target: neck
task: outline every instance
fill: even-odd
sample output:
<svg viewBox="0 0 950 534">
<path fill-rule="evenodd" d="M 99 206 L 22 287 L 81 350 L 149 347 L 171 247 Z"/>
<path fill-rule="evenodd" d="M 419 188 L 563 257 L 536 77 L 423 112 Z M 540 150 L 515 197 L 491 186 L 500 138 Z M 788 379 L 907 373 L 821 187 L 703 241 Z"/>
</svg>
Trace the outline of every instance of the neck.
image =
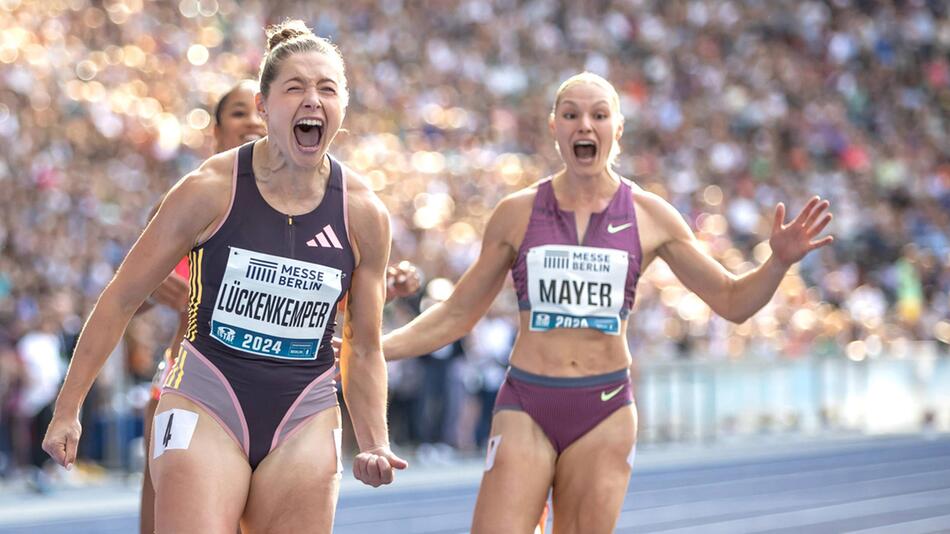
<svg viewBox="0 0 950 534">
<path fill-rule="evenodd" d="M 593 200 L 605 196 L 613 196 L 620 178 L 608 168 L 597 174 L 591 175 L 583 175 L 572 172 L 569 168 L 565 168 L 552 179 L 557 187 L 572 198 Z"/>
<path fill-rule="evenodd" d="M 326 152 L 321 154 L 320 163 L 316 168 L 300 167 L 296 165 L 280 151 L 277 145 L 264 138 L 262 142 L 260 163 L 254 166 L 260 170 L 257 174 L 258 180 L 269 185 L 281 185 L 295 189 L 302 189 L 322 180 L 328 176 L 330 167 Z"/>
</svg>

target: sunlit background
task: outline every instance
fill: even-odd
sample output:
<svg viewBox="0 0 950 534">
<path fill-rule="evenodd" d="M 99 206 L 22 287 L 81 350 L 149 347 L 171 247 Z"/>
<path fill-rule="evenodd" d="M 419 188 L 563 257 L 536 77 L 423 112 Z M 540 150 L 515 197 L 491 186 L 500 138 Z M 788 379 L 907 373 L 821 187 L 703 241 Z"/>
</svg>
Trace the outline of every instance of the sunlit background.
<svg viewBox="0 0 950 534">
<path fill-rule="evenodd" d="M 23 398 L 51 399 L 30 372 L 58 385 L 61 370 L 37 367 L 30 351 L 54 350 L 65 363 L 80 326 L 163 192 L 210 154 L 213 104 L 237 79 L 255 77 L 264 44 L 263 25 L 296 16 L 341 46 L 353 97 L 332 153 L 364 176 L 392 212 L 394 261 L 409 259 L 425 274 L 421 305 L 444 297 L 477 254 L 486 218 L 500 198 L 558 169 L 559 161 L 546 121 L 559 81 L 586 68 L 616 84 L 626 122 L 617 171 L 670 201 L 682 213 L 708 251 L 734 273 L 743 273 L 766 259 L 773 206 L 783 200 L 795 214 L 813 193 L 832 200 L 834 244 L 793 267 L 769 305 L 740 326 L 717 317 L 658 260 L 642 277 L 627 336 L 637 365 L 642 444 L 699 441 L 765 433 L 906 432 L 950 429 L 950 24 L 947 3 L 938 1 L 614 1 L 349 0 L 345 2 L 88 0 L 0 1 L 0 400 L 0 475 L 12 476 L 27 463 L 32 415 Z M 487 409 L 501 380 L 514 329 L 516 303 L 510 284 L 473 336 L 430 357 L 391 366 L 391 418 L 395 443 L 436 456 L 475 450 L 485 440 Z M 148 382 L 175 320 L 165 309 L 135 319 L 87 401 L 83 456 L 85 464 L 134 471 L 141 462 L 138 438 Z M 420 298 L 387 307 L 387 329 L 411 318 Z M 39 345 L 21 342 L 29 333 L 52 333 Z"/>
</svg>

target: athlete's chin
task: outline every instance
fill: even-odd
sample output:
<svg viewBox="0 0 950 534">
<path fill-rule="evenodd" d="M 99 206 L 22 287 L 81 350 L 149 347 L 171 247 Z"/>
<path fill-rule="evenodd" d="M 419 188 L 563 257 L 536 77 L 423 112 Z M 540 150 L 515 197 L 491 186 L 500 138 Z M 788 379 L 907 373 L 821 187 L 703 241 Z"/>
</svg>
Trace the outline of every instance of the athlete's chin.
<svg viewBox="0 0 950 534">
<path fill-rule="evenodd" d="M 607 169 L 605 162 L 591 161 L 580 161 L 574 160 L 567 164 L 569 170 L 573 174 L 580 177 L 593 177 L 601 175 L 605 173 Z"/>
<path fill-rule="evenodd" d="M 292 159 L 295 165 L 304 168 L 315 168 L 319 166 L 325 152 L 320 146 L 312 147 L 304 147 L 297 145 L 294 147 Z"/>
</svg>

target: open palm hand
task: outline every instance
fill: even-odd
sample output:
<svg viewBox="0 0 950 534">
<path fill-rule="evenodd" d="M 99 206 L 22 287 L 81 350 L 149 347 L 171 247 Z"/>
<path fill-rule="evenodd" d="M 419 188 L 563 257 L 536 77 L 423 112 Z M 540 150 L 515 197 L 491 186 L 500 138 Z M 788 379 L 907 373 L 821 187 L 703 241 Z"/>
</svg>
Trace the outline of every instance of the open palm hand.
<svg viewBox="0 0 950 534">
<path fill-rule="evenodd" d="M 832 220 L 833 216 L 828 210 L 831 203 L 816 196 L 811 198 L 799 214 L 790 223 L 785 224 L 785 206 L 782 202 L 776 206 L 772 231 L 769 243 L 776 259 L 786 266 L 790 266 L 799 261 L 809 252 L 832 243 L 834 238 L 830 235 L 816 240 L 816 238 Z"/>
</svg>

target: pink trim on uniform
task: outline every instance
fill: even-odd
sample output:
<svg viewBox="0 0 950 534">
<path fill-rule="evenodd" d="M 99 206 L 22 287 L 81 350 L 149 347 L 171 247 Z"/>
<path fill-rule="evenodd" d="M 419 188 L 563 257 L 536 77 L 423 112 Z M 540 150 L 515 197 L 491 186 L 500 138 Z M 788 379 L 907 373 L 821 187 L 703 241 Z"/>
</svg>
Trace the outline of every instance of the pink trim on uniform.
<svg viewBox="0 0 950 534">
<path fill-rule="evenodd" d="M 197 398 L 189 394 L 178 390 L 170 389 L 162 392 L 164 394 L 177 395 L 186 399 L 201 407 L 208 415 L 212 417 L 225 432 L 234 440 L 236 445 L 240 448 L 247 458 L 249 455 L 249 451 L 248 446 L 242 446 L 242 441 L 234 434 L 230 428 L 217 414 L 213 409 L 204 402 Z"/>
<path fill-rule="evenodd" d="M 335 367 L 331 366 L 328 370 L 313 380 L 298 396 L 286 412 L 283 418 L 275 430 L 270 450 L 273 451 L 279 445 L 280 437 L 284 427 L 290 419 L 298 406 L 312 389 L 318 384 L 334 374 Z M 287 437 L 283 441 L 288 439 L 304 426 L 304 423 L 317 414 L 322 412 L 322 410 L 308 417 L 295 428 L 291 430 Z"/>
<path fill-rule="evenodd" d="M 272 447 L 270 453 L 278 446 L 290 440 L 294 436 L 302 430 L 313 418 L 322 413 L 325 409 L 314 413 L 308 416 L 303 420 L 294 428 L 289 432 L 286 437 Z"/>
<path fill-rule="evenodd" d="M 235 155 L 233 167 L 232 182 L 232 187 L 229 205 L 226 212 L 217 225 L 208 237 L 195 245 L 195 247 L 199 247 L 209 241 L 222 227 L 228 219 L 233 206 L 236 195 L 236 188 L 238 172 L 239 167 L 238 162 L 239 150 L 235 150 Z"/>
<path fill-rule="evenodd" d="M 187 340 L 183 340 L 182 343 L 188 349 L 190 354 L 197 356 L 213 373 L 221 382 L 225 388 L 232 402 L 241 424 L 243 433 L 243 447 L 248 456 L 250 451 L 249 434 L 248 425 L 243 411 L 233 389 L 221 371 L 215 366 L 204 356 Z"/>
</svg>

